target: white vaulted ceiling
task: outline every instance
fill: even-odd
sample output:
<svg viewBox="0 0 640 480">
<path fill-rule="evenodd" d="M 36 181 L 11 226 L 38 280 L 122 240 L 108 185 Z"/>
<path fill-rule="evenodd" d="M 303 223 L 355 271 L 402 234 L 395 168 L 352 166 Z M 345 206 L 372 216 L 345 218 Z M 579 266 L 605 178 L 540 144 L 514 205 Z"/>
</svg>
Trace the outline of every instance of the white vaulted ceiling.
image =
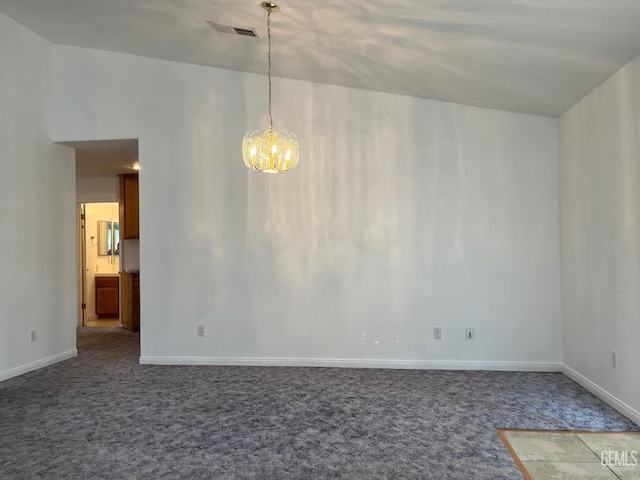
<svg viewBox="0 0 640 480">
<path fill-rule="evenodd" d="M 281 12 L 273 15 L 274 75 L 284 77 L 381 91 L 492 108 L 552 116 L 558 116 L 640 52 L 640 0 L 326 0 L 280 0 Z M 265 13 L 255 0 L 41 0 L 0 0 L 0 11 L 54 43 L 80 46 L 257 73 L 266 72 L 266 38 Z M 262 38 L 257 39 L 214 32 L 207 24 L 207 20 L 243 28 L 255 28 Z"/>
</svg>

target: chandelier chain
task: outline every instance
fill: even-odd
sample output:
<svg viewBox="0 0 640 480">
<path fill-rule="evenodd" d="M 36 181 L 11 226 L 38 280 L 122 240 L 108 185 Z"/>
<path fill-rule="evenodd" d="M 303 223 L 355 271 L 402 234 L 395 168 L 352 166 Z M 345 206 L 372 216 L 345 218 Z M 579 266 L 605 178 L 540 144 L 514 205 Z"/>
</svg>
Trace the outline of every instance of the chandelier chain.
<svg viewBox="0 0 640 480">
<path fill-rule="evenodd" d="M 270 125 L 270 129 L 273 130 L 272 105 L 272 90 L 271 71 L 272 67 L 271 56 L 271 26 L 270 22 L 271 10 L 269 10 L 267 16 L 268 43 L 268 73 L 269 95 L 269 109 Z"/>
<path fill-rule="evenodd" d="M 268 57 L 268 83 L 269 129 L 263 132 L 256 130 L 245 135 L 242 144 L 242 154 L 245 165 L 254 171 L 268 173 L 279 173 L 283 174 L 297 167 L 299 159 L 299 144 L 296 136 L 285 131 L 277 132 L 273 130 L 272 99 L 272 58 L 271 13 L 280 11 L 278 5 L 272 2 L 265 1 L 260 4 L 267 11 Z"/>
</svg>

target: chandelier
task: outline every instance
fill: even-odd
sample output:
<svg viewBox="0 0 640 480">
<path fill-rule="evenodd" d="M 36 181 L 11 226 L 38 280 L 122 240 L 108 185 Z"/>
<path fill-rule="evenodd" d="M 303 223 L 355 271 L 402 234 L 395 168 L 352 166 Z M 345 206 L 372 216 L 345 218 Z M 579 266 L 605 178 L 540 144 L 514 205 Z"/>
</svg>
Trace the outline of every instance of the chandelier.
<svg viewBox="0 0 640 480">
<path fill-rule="evenodd" d="M 270 19 L 271 13 L 279 11 L 278 5 L 271 2 L 262 2 L 261 7 L 267 11 L 268 53 L 269 114 L 270 122 L 269 129 L 262 133 L 257 130 L 244 136 L 242 147 L 242 152 L 245 165 L 256 172 L 275 173 L 285 173 L 298 165 L 299 144 L 296 135 L 285 132 L 277 132 L 273 130 L 272 105 L 271 56 L 271 28 Z"/>
</svg>

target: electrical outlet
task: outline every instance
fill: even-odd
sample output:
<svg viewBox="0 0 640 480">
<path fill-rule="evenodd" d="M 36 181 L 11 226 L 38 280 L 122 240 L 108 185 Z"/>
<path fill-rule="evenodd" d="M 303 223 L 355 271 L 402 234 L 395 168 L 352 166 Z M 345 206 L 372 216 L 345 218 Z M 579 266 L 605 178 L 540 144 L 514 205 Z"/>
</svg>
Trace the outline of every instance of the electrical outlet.
<svg viewBox="0 0 640 480">
<path fill-rule="evenodd" d="M 433 327 L 433 338 L 437 340 L 443 339 L 442 338 L 442 328 L 440 327 Z"/>
<path fill-rule="evenodd" d="M 197 335 L 200 337 L 204 337 L 205 335 L 205 329 L 203 325 L 199 325 L 197 328 Z"/>
<path fill-rule="evenodd" d="M 475 339 L 475 333 L 474 328 L 470 327 L 467 327 L 465 330 L 465 337 L 467 340 L 471 340 Z"/>
<path fill-rule="evenodd" d="M 617 368 L 617 352 L 613 351 L 611 353 L 611 364 L 613 368 Z"/>
<path fill-rule="evenodd" d="M 30 330 L 30 340 L 31 342 L 35 342 L 36 340 L 36 330 Z"/>
</svg>

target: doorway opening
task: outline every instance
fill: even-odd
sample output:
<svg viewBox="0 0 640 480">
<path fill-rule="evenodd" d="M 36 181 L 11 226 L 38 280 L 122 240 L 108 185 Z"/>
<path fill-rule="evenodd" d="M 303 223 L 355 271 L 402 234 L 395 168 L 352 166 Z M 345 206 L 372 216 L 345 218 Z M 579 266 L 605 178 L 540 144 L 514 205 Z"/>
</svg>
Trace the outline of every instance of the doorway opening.
<svg viewBox="0 0 640 480">
<path fill-rule="evenodd" d="M 77 326 L 85 331 L 89 329 L 95 332 L 101 330 L 113 332 L 117 330 L 139 332 L 140 317 L 139 298 L 139 250 L 138 139 L 121 140 L 72 141 L 60 143 L 75 149 L 76 161 L 77 247 L 78 309 Z"/>
<path fill-rule="evenodd" d="M 120 236 L 119 203 L 115 202 L 107 203 L 80 203 L 80 228 L 83 239 L 79 245 L 82 254 L 79 283 L 82 318 L 81 325 L 89 327 L 120 327 Z"/>
</svg>

